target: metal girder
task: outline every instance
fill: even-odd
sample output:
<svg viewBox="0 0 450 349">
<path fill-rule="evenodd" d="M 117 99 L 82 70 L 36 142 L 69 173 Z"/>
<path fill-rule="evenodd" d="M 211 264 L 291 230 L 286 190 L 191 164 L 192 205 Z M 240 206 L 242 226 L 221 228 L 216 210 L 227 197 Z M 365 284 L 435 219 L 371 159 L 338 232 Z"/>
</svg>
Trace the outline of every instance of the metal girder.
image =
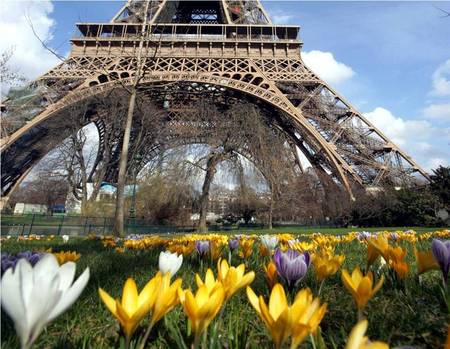
<svg viewBox="0 0 450 349">
<path fill-rule="evenodd" d="M 110 23 L 79 24 L 80 36 L 72 40 L 72 50 L 68 59 L 51 70 L 34 83 L 46 90 L 41 95 L 40 109 L 33 118 L 10 135 L 1 139 L 1 155 L 10 161 L 2 165 L 2 191 L 8 194 L 26 171 L 51 148 L 50 134 L 58 128 L 58 120 L 64 120 L 64 113 L 67 108 L 95 96 L 99 96 L 118 88 L 126 89 L 131 83 L 137 70 L 136 52 L 139 42 L 143 40 L 143 73 L 138 89 L 155 91 L 161 86 L 175 93 L 176 89 L 193 96 L 209 93 L 224 97 L 232 93 L 271 107 L 283 119 L 284 131 L 289 134 L 314 167 L 320 168 L 337 179 L 351 192 L 350 183 L 355 182 L 365 185 L 376 185 L 384 180 L 409 178 L 412 171 L 428 178 L 426 172 L 303 63 L 300 53 L 301 43 L 298 39 L 298 26 L 273 26 L 259 1 L 205 1 L 200 5 L 198 1 L 186 2 L 180 7 L 177 1 L 157 0 L 140 1 L 129 0 Z M 179 19 L 191 16 L 198 18 L 188 23 L 165 23 L 173 11 L 179 11 Z M 148 4 L 150 24 L 142 26 L 142 4 Z M 203 21 L 213 21 L 216 15 L 222 23 L 210 24 L 197 23 Z M 260 20 L 250 21 L 251 13 L 256 13 Z M 244 15 L 240 16 L 231 15 L 232 9 Z M 9 100 L 5 104 L 7 118 Z M 40 140 L 49 144 L 39 145 Z M 144 28 L 145 36 L 139 35 Z"/>
</svg>

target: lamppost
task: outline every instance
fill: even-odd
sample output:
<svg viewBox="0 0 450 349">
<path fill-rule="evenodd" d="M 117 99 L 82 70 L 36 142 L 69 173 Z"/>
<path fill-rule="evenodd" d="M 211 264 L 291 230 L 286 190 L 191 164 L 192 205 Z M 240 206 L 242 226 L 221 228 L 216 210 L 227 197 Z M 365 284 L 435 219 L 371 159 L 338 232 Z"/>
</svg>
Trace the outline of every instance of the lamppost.
<svg viewBox="0 0 450 349">
<path fill-rule="evenodd" d="M 133 220 L 133 224 L 135 222 L 136 214 L 136 187 L 137 183 L 138 167 L 142 158 L 141 158 L 140 154 L 135 157 L 135 165 L 133 171 L 133 183 L 132 200 L 129 212 L 129 218 Z"/>
</svg>

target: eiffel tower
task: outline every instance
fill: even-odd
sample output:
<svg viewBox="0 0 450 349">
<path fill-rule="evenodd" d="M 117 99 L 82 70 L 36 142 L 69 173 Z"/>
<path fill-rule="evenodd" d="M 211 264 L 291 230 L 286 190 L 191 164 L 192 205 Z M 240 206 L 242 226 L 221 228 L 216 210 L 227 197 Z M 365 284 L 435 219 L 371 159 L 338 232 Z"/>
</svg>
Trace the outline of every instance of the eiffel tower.
<svg viewBox="0 0 450 349">
<path fill-rule="evenodd" d="M 66 110 L 92 97 L 101 95 L 117 87 L 130 85 L 136 73 L 138 51 L 141 50 L 144 74 L 139 82 L 139 88 L 154 88 L 154 98 L 165 104 L 172 92 L 172 112 L 176 109 L 176 96 L 201 95 L 213 92 L 226 98 L 242 99 L 257 104 L 269 112 L 272 118 L 277 119 L 298 150 L 303 153 L 315 170 L 331 176 L 350 192 L 353 184 L 367 187 L 378 186 L 383 182 L 398 183 L 410 182 L 414 178 L 428 179 L 427 173 L 330 86 L 304 64 L 301 57 L 302 43 L 299 39 L 299 27 L 273 24 L 259 0 L 176 1 L 170 0 L 129 0 L 109 23 L 77 23 L 78 35 L 71 40 L 72 48 L 69 57 L 30 85 L 36 92 L 34 106 L 26 122 L 1 139 L 1 152 L 2 158 L 1 181 L 2 195 L 7 198 L 15 189 L 38 161 L 68 136 L 64 123 Z M 104 125 L 95 109 L 85 123 L 95 122 L 100 138 L 97 162 L 101 161 L 104 150 Z M 112 165 L 106 176 L 107 182 L 117 179 L 117 165 Z M 12 102 L 6 101 L 4 117 L 9 117 L 8 107 Z"/>
</svg>

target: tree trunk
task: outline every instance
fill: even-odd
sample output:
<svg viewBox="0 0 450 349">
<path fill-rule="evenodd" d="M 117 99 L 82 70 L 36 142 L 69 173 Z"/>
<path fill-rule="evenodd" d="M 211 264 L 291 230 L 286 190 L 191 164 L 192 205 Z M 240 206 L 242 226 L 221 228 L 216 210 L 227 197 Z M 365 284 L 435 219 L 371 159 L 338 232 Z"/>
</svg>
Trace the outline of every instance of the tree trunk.
<svg viewBox="0 0 450 349">
<path fill-rule="evenodd" d="M 207 208 L 208 210 L 209 194 L 210 188 L 215 174 L 217 165 L 220 161 L 223 155 L 217 154 L 212 153 L 208 159 L 207 164 L 206 172 L 202 189 L 202 194 L 200 198 L 200 204 L 199 223 L 197 228 L 198 232 L 207 232 L 206 220 Z"/>
<path fill-rule="evenodd" d="M 127 116 L 122 147 L 119 165 L 118 181 L 117 185 L 116 200 L 115 223 L 114 228 L 114 235 L 119 236 L 124 235 L 124 225 L 125 205 L 125 201 L 124 190 L 126 181 L 127 173 L 127 166 L 128 156 L 130 137 L 132 125 L 137 93 L 136 86 L 133 86 L 131 92 Z"/>
<path fill-rule="evenodd" d="M 145 32 L 148 19 L 148 14 L 149 0 L 146 0 L 146 4 L 144 13 L 145 15 L 141 30 L 141 39 L 139 43 L 139 49 L 137 53 L 137 69 L 133 84 L 131 87 L 130 97 L 123 140 L 122 148 L 119 165 L 119 170 L 116 197 L 116 202 L 115 221 L 113 233 L 117 236 L 124 235 L 124 225 L 125 203 L 124 188 L 125 188 L 127 168 L 128 156 L 131 130 L 133 122 L 133 117 L 135 108 L 137 92 L 137 87 L 142 74 L 142 54 Z"/>
<path fill-rule="evenodd" d="M 271 195 L 270 200 L 268 216 L 268 228 L 269 230 L 273 229 L 273 195 Z"/>
</svg>

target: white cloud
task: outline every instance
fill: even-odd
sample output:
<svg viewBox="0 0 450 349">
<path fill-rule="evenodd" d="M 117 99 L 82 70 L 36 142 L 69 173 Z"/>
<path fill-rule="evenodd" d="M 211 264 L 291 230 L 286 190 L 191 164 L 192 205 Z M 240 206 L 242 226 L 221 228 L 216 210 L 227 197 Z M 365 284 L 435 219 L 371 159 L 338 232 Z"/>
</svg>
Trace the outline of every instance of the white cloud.
<svg viewBox="0 0 450 349">
<path fill-rule="evenodd" d="M 378 107 L 371 112 L 363 114 L 390 139 L 399 146 L 403 146 L 407 144 L 409 140 L 414 140 L 415 143 L 422 140 L 428 139 L 434 127 L 428 121 L 422 120 L 406 120 L 395 116 L 388 110 L 382 107 Z"/>
<path fill-rule="evenodd" d="M 283 12 L 275 12 L 271 17 L 274 24 L 287 24 L 291 23 L 294 18 L 294 16 Z"/>
<path fill-rule="evenodd" d="M 390 111 L 381 107 L 377 107 L 373 111 L 363 114 L 392 141 L 428 171 L 440 165 L 448 165 L 450 162 L 448 158 L 448 147 L 450 132 L 449 128 L 440 128 L 425 120 L 407 120 L 396 116 Z"/>
<path fill-rule="evenodd" d="M 14 51 L 13 55 L 9 62 L 10 69 L 19 73 L 28 79 L 34 79 L 58 63 L 58 59 L 44 48 L 37 38 L 34 35 L 30 26 L 27 16 L 29 17 L 37 34 L 41 39 L 46 40 L 51 39 L 52 35 L 51 32 L 55 24 L 54 20 L 50 16 L 53 10 L 53 5 L 50 1 L 40 0 L 28 1 L 2 0 L 0 11 L 3 15 L 0 18 L 0 53 L 13 49 Z M 1 88 L 8 88 L 6 85 Z"/>
<path fill-rule="evenodd" d="M 313 50 L 308 52 L 302 52 L 302 57 L 307 66 L 309 67 L 323 79 L 328 83 L 332 85 L 340 84 L 348 80 L 353 77 L 355 73 L 352 68 L 336 60 L 331 52 L 325 52 L 317 50 Z"/>
<path fill-rule="evenodd" d="M 446 103 L 442 104 L 432 104 L 426 107 L 423 111 L 424 115 L 428 118 L 433 119 L 445 121 L 450 121 L 450 103 Z"/>
<path fill-rule="evenodd" d="M 450 59 L 449 59 L 437 68 L 432 77 L 432 83 L 433 89 L 431 93 L 436 96 L 450 96 Z"/>
</svg>

